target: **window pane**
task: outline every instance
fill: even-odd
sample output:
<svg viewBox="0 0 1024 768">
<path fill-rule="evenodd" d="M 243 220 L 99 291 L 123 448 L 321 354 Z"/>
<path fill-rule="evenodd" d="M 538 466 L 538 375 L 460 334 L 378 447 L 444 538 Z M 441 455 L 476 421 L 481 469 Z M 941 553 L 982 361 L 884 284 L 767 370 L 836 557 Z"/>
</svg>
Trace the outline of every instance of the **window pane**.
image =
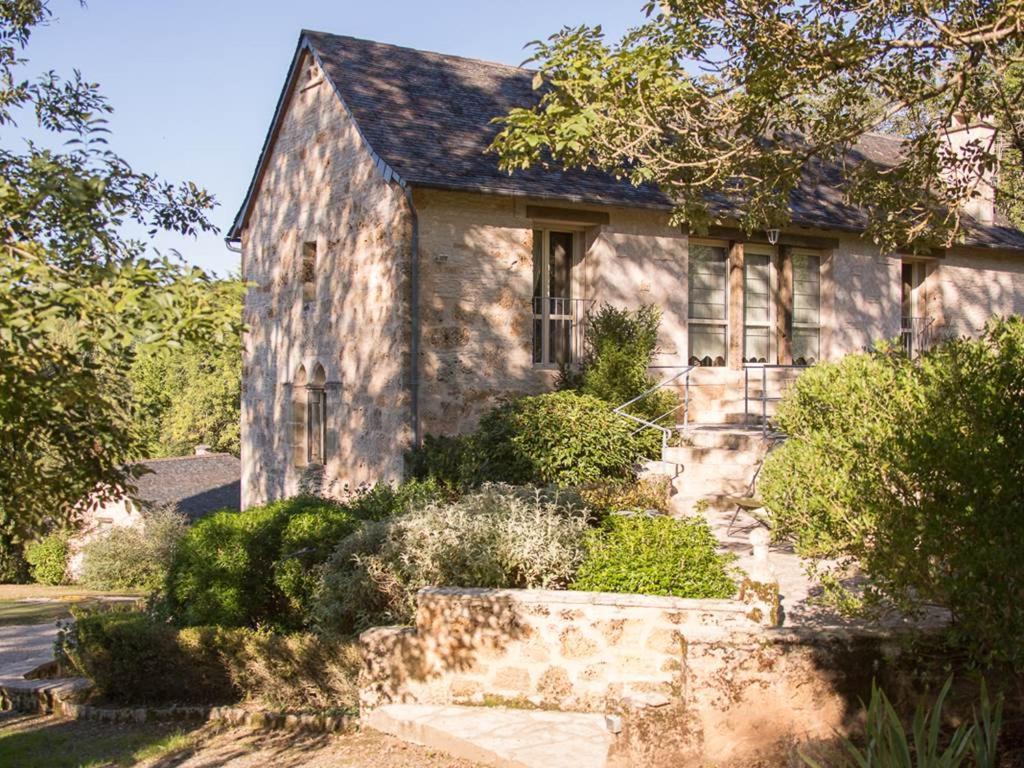
<svg viewBox="0 0 1024 768">
<path fill-rule="evenodd" d="M 570 344 L 571 322 L 565 319 L 556 320 L 552 318 L 549 322 L 550 333 L 549 344 L 550 363 L 557 364 L 569 363 L 570 359 Z"/>
<path fill-rule="evenodd" d="M 540 317 L 535 317 L 533 323 L 533 363 L 543 363 L 543 321 Z"/>
<path fill-rule="evenodd" d="M 793 363 L 799 365 L 811 365 L 819 360 L 819 329 L 794 329 L 792 336 L 792 351 Z"/>
<path fill-rule="evenodd" d="M 324 390 L 309 389 L 308 394 L 309 405 L 308 412 L 308 455 L 310 464 L 323 464 L 323 440 Z"/>
<path fill-rule="evenodd" d="M 727 252 L 725 248 L 691 243 L 689 247 L 688 272 L 688 295 L 689 317 L 696 319 L 713 319 L 724 320 L 726 316 L 727 278 Z"/>
<path fill-rule="evenodd" d="M 690 323 L 688 337 L 689 335 L 690 364 L 724 366 L 726 362 L 726 329 L 724 325 L 705 325 Z"/>
<path fill-rule="evenodd" d="M 549 232 L 549 297 L 571 297 L 572 239 L 572 233 L 556 232 Z"/>
<path fill-rule="evenodd" d="M 793 322 L 799 324 L 818 325 L 820 318 L 820 260 L 817 256 L 795 253 L 793 257 L 793 275 L 794 285 L 793 308 Z M 794 350 L 794 360 L 796 355 Z"/>
<path fill-rule="evenodd" d="M 533 230 L 533 296 L 538 297 L 542 296 L 541 290 L 543 283 L 543 255 L 542 251 L 543 245 L 543 231 L 539 230 Z"/>
<path fill-rule="evenodd" d="M 769 320 L 770 304 L 770 256 L 758 254 L 746 254 L 745 259 L 744 271 L 745 283 L 745 323 L 767 324 Z"/>
</svg>

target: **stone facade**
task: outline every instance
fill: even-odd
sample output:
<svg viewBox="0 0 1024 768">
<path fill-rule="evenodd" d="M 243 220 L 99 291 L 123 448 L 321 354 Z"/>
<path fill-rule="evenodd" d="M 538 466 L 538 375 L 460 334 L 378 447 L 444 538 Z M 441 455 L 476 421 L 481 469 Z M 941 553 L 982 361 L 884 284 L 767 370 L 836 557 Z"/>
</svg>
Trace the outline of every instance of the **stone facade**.
<svg viewBox="0 0 1024 768">
<path fill-rule="evenodd" d="M 775 628 L 768 613 L 741 602 L 536 590 L 425 589 L 419 595 L 415 628 L 374 628 L 361 635 L 365 661 L 360 704 L 365 711 L 390 703 L 495 705 L 618 714 L 625 728 L 616 748 L 630 754 L 623 764 L 642 766 L 750 765 L 753 758 L 769 761 L 774 752 L 789 752 L 795 742 L 826 739 L 851 725 L 858 703 L 892 651 L 881 636 L 815 630 L 806 634 Z"/>
<path fill-rule="evenodd" d="M 420 434 L 457 434 L 474 428 L 481 415 L 502 398 L 552 389 L 557 366 L 534 364 L 534 238 L 542 230 L 574 233 L 570 295 L 577 318 L 602 301 L 629 308 L 652 302 L 663 311 L 658 365 L 670 369 L 688 364 L 688 256 L 692 239 L 662 211 L 560 203 L 523 197 L 410 188 L 418 225 L 418 355 L 413 369 L 412 261 L 413 214 L 404 190 L 376 157 L 331 84 L 306 57 L 285 102 L 241 233 L 244 278 L 252 284 L 247 297 L 242 406 L 243 506 L 291 495 L 310 481 L 312 489 L 338 495 L 361 484 L 402 478 L 404 453 L 413 442 L 413 386 L 417 386 Z M 901 333 L 901 255 L 885 255 L 856 235 L 804 229 L 782 237 L 785 249 L 802 242 L 820 258 L 820 358 L 835 359 Z M 916 313 L 931 317 L 935 333 L 976 333 L 992 313 L 1024 312 L 1024 256 L 953 249 L 943 257 L 922 261 Z M 690 418 L 695 421 L 723 422 L 743 415 L 744 248 L 742 234 L 720 231 L 717 243 L 728 250 L 728 367 L 695 370 L 690 378 Z M 301 464 L 295 420 L 306 384 L 295 385 L 301 367 L 307 378 L 321 370 L 325 422 L 322 465 L 313 474 Z M 771 362 L 790 363 L 786 312 L 792 310 L 792 271 L 782 250 L 771 248 Z M 767 396 L 779 395 L 793 374 L 773 372 Z M 750 394 L 761 393 L 756 380 Z"/>
<path fill-rule="evenodd" d="M 244 343 L 242 411 L 243 507 L 297 493 L 304 470 L 294 462 L 292 419 L 293 383 L 301 365 L 311 378 L 318 365 L 323 367 L 326 404 L 325 463 L 321 477 L 312 478 L 327 493 L 339 494 L 360 484 L 402 477 L 402 453 L 411 441 L 409 287 L 410 217 L 402 189 L 382 178 L 357 128 L 318 69 L 307 60 L 288 100 L 242 237 L 243 277 L 252 284 L 246 297 L 244 318 L 250 327 Z M 303 262 L 304 244 L 315 244 L 312 286 L 304 285 Z"/>
</svg>

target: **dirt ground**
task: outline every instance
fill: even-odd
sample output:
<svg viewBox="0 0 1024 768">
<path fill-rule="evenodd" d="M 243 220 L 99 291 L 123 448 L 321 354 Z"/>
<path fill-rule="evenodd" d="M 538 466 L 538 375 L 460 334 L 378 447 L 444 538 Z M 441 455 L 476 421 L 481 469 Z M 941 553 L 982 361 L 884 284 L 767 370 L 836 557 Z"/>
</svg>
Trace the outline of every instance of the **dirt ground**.
<svg viewBox="0 0 1024 768">
<path fill-rule="evenodd" d="M 111 768 L 125 766 L 144 768 L 307 768 L 479 768 L 474 764 L 412 745 L 372 731 L 333 735 L 317 735 L 286 732 L 259 732 L 242 728 L 223 728 L 206 725 L 192 728 L 178 724 L 119 725 L 5 713 L 0 716 L 0 765 L 22 768 Z"/>
</svg>

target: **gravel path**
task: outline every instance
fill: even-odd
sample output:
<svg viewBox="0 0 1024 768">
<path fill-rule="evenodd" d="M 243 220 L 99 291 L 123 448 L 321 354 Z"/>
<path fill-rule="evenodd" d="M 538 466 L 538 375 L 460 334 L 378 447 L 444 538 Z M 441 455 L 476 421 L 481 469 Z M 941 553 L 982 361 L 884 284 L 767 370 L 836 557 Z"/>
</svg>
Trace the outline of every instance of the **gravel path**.
<svg viewBox="0 0 1024 768">
<path fill-rule="evenodd" d="M 56 624 L 48 624 L 0 626 L 0 678 L 19 678 L 36 667 L 53 659 L 53 645 L 57 631 Z"/>
</svg>

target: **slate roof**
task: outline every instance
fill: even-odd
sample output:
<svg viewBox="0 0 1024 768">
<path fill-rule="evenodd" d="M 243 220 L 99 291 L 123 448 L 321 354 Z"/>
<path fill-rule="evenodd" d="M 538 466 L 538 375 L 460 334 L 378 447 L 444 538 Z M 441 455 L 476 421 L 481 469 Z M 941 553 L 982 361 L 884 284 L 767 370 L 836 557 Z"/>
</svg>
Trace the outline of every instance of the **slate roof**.
<svg viewBox="0 0 1024 768">
<path fill-rule="evenodd" d="M 131 465 L 142 473 L 134 480 L 135 490 L 130 496 L 142 506 L 151 508 L 173 506 L 193 520 L 215 511 L 226 508 L 240 510 L 240 460 L 230 454 L 210 453 L 208 454 L 147 460 Z"/>
<path fill-rule="evenodd" d="M 509 174 L 499 170 L 497 156 L 485 151 L 500 128 L 490 121 L 515 107 L 531 105 L 537 98 L 532 86 L 533 70 L 308 30 L 302 32 L 295 62 L 303 50 L 311 50 L 373 151 L 379 158 L 386 176 L 395 174 L 402 184 L 450 190 L 522 195 L 571 202 L 669 209 L 673 202 L 653 185 L 638 187 L 600 171 L 530 169 Z M 809 170 L 791 199 L 793 222 L 798 225 L 841 231 L 863 231 L 866 220 L 862 211 L 843 202 L 837 166 Z M 970 221 L 965 228 L 969 245 L 1024 249 L 1024 234 L 1003 222 L 998 226 L 984 226 Z M 866 158 L 882 163 L 895 162 L 900 152 L 900 139 L 873 134 L 865 136 L 854 149 L 851 160 Z M 228 236 L 238 238 L 261 170 L 258 166 L 246 198 Z M 273 140 L 273 125 L 260 159 L 260 168 Z M 280 116 L 292 76 L 279 102 L 275 123 Z"/>
</svg>

